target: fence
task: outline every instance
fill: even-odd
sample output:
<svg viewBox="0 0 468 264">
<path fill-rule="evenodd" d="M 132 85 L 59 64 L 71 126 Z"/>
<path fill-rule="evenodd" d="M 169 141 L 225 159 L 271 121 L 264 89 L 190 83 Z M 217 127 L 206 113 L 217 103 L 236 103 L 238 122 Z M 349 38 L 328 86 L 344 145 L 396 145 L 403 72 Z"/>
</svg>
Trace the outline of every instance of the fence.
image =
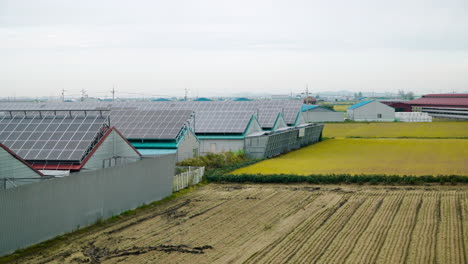
<svg viewBox="0 0 468 264">
<path fill-rule="evenodd" d="M 176 168 L 181 168 L 188 169 L 188 170 L 182 173 L 178 174 L 174 176 L 173 185 L 173 191 L 176 192 L 189 186 L 194 185 L 202 181 L 203 175 L 204 175 L 205 167 L 178 167 Z"/>
<path fill-rule="evenodd" d="M 105 219 L 150 202 L 156 201 L 171 195 L 175 165 L 175 155 L 165 155 L 151 158 L 143 158 L 142 160 L 120 166 L 78 173 L 67 176 L 19 186 L 15 188 L 0 191 L 0 256 L 14 251 L 92 224 L 101 219 Z"/>
</svg>

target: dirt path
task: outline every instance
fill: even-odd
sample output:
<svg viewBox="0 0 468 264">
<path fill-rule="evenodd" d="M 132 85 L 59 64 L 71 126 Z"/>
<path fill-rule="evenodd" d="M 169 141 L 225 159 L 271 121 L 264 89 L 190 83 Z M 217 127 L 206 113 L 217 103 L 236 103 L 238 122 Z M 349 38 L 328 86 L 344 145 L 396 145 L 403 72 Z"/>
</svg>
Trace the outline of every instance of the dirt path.
<svg viewBox="0 0 468 264">
<path fill-rule="evenodd" d="M 74 236 L 63 243 L 56 245 L 37 254 L 18 259 L 12 263 L 283 263 L 287 262 L 302 263 L 419 263 L 436 262 L 465 263 L 467 258 L 468 224 L 468 186 L 444 186 L 406 187 L 375 186 L 254 185 L 210 184 L 181 197 L 121 221 Z"/>
</svg>

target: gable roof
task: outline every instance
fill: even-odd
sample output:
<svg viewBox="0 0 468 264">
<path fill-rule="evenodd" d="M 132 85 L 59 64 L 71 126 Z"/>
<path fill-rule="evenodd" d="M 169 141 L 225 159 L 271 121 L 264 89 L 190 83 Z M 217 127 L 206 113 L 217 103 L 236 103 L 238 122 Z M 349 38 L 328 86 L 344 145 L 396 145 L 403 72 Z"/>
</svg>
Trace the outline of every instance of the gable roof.
<svg viewBox="0 0 468 264">
<path fill-rule="evenodd" d="M 251 111 L 221 111 L 217 112 L 205 111 L 196 111 L 195 114 L 195 134 L 204 133 L 214 133 L 237 134 L 241 134 L 245 132 L 249 125 L 251 121 L 252 116 L 254 116 Z"/>
<path fill-rule="evenodd" d="M 82 111 L 54 111 L 11 111 L 0 119 L 0 141 L 19 156 L 31 163 L 32 161 L 45 162 L 62 162 L 81 163 L 92 149 L 94 145 L 103 135 L 108 129 L 108 117 L 100 114 L 93 115 Z"/>
<path fill-rule="evenodd" d="M 407 104 L 414 105 L 431 105 L 438 106 L 436 105 L 450 106 L 457 107 L 455 106 L 468 107 L 468 94 L 429 94 L 417 99 L 406 102 Z"/>
<path fill-rule="evenodd" d="M 166 110 L 150 109 L 152 110 L 126 109 L 113 109 L 110 116 L 111 124 L 119 129 L 124 136 L 129 139 L 147 139 L 170 140 L 179 140 L 184 130 L 189 124 L 193 114 L 193 111 L 184 109 Z"/>
<path fill-rule="evenodd" d="M 374 100 L 365 100 L 367 101 L 363 101 L 353 105 L 349 107 L 348 106 L 348 110 L 353 110 L 368 104 L 372 102 L 374 102 Z"/>
<path fill-rule="evenodd" d="M 327 110 L 331 112 L 335 112 L 335 111 L 325 107 L 318 105 L 303 104 L 301 110 L 302 112 L 306 112 L 306 111 L 315 109 L 319 108 Z"/>
<path fill-rule="evenodd" d="M 141 157 L 141 155 L 135 147 L 114 127 L 110 127 L 100 139 L 97 143 L 80 164 L 73 163 L 69 163 L 65 162 L 59 163 L 52 163 L 34 162 L 30 165 L 35 168 L 39 170 L 64 170 L 77 171 L 81 170 L 93 155 L 99 148 L 112 132 L 116 132 L 120 137 L 123 140 Z"/>
</svg>

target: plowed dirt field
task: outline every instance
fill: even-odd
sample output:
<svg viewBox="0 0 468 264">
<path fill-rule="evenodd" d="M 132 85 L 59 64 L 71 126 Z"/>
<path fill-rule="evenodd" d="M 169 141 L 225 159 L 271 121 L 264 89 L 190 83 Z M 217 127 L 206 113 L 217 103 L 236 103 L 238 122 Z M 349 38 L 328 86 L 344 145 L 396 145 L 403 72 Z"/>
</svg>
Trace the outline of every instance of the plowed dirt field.
<svg viewBox="0 0 468 264">
<path fill-rule="evenodd" d="M 425 186 L 421 187 L 375 186 L 253 185 L 210 184 L 170 201 L 141 211 L 136 215 L 74 235 L 59 243 L 36 254 L 17 259 L 16 263 L 405 263 L 468 263 L 468 190 L 466 186 Z"/>
</svg>

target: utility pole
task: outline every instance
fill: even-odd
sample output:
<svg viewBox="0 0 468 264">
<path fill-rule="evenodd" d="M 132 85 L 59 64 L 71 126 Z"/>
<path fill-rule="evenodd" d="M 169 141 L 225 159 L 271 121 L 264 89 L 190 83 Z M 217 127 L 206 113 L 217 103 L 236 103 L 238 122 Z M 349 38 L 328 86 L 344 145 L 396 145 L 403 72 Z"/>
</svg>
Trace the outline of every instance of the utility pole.
<svg viewBox="0 0 468 264">
<path fill-rule="evenodd" d="M 115 98 L 115 91 L 114 84 L 111 92 L 112 94 L 112 102 L 114 102 Z"/>
<path fill-rule="evenodd" d="M 185 88 L 185 92 L 184 101 L 188 101 L 188 93 L 189 89 Z"/>
<path fill-rule="evenodd" d="M 65 100 L 65 91 L 67 90 L 63 89 L 62 90 L 61 96 L 62 98 L 62 102 L 66 101 Z"/>
<path fill-rule="evenodd" d="M 305 94 L 306 92 L 306 98 L 305 103 L 308 104 L 309 104 L 309 96 L 308 83 L 306 83 L 306 89 Z"/>
<path fill-rule="evenodd" d="M 85 101 L 84 100 L 86 96 L 86 92 L 83 88 L 81 91 L 81 101 Z"/>
</svg>

